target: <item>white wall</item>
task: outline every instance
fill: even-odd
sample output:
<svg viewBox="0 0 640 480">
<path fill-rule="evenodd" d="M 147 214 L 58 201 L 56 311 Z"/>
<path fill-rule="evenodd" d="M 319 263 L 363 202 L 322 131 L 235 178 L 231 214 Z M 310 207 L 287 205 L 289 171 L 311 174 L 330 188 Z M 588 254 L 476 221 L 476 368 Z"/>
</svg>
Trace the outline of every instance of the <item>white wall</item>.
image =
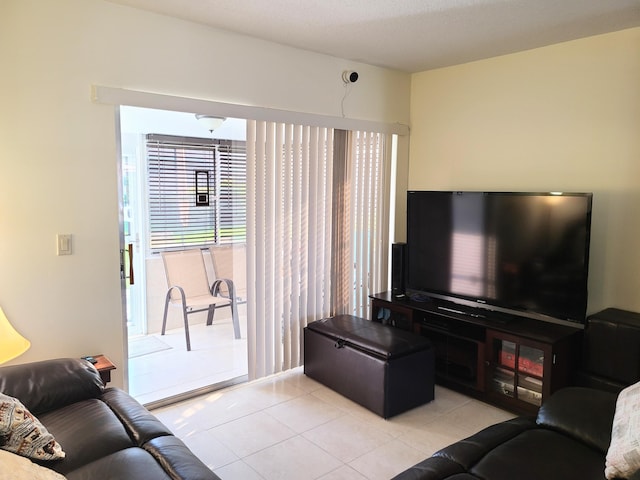
<svg viewBox="0 0 640 480">
<path fill-rule="evenodd" d="M 409 189 L 549 191 L 579 191 L 594 192 L 589 292 L 589 312 L 611 306 L 640 312 L 640 213 L 640 27 L 453 67 L 419 73 L 412 78 Z"/>
<path fill-rule="evenodd" d="M 113 107 L 90 102 L 91 84 L 233 103 L 338 116 L 344 90 L 340 73 L 347 68 L 359 71 L 360 79 L 346 99 L 344 112 L 347 117 L 392 123 L 408 123 L 410 83 L 408 75 L 248 38 L 98 0 L 3 0 L 0 4 L 0 90 L 2 97 L 0 116 L 0 304 L 19 331 L 32 341 L 32 348 L 13 363 L 58 357 L 105 353 L 120 367 L 124 365 L 122 316 L 118 260 L 119 238 L 116 133 Z M 55 233 L 73 234 L 74 255 L 57 257 L 55 253 Z M 122 368 L 115 371 L 114 385 L 123 385 Z"/>
</svg>

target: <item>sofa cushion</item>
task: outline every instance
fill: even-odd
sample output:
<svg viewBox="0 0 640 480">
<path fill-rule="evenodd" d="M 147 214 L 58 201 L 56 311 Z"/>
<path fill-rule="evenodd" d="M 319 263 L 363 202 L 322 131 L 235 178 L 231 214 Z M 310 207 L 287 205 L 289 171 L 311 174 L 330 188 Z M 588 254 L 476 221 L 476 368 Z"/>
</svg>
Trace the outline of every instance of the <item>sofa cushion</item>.
<svg viewBox="0 0 640 480">
<path fill-rule="evenodd" d="M 640 382 L 623 389 L 617 400 L 613 423 L 611 443 L 606 456 L 606 462 L 605 475 L 607 479 L 620 478 L 627 478 L 640 470 Z"/>
<path fill-rule="evenodd" d="M 65 454 L 60 445 L 54 437 L 34 415 L 17 399 L 4 394 L 0 393 L 0 448 L 26 457 L 43 460 L 52 460 L 64 458 Z"/>
<path fill-rule="evenodd" d="M 0 392 L 18 399 L 35 415 L 83 400 L 100 396 L 104 387 L 99 374 L 93 365 L 82 359 L 65 358 L 31 363 L 27 365 L 18 365 L 2 367 L 0 371 Z"/>
<path fill-rule="evenodd" d="M 133 446 L 133 443 L 126 430 L 118 418 L 105 403 L 97 399 L 91 399 L 75 403 L 41 415 L 41 421 L 65 448 L 66 458 L 51 465 L 52 468 L 61 473 L 65 474 L 102 457 Z"/>
<path fill-rule="evenodd" d="M 94 480 L 98 479 L 147 480 L 166 480 L 173 479 L 163 469 L 157 461 L 146 451 L 138 447 L 131 447 L 111 454 L 96 460 L 77 469 L 71 472 L 66 475 L 67 480 Z M 176 478 L 189 478 L 187 477 L 173 477 Z"/>
<path fill-rule="evenodd" d="M 4 450 L 0 450 L 0 464 L 2 467 L 0 470 L 0 480 L 66 480 L 63 476 L 52 470 L 33 463 L 27 458 Z"/>
<path fill-rule="evenodd" d="M 616 403 L 616 394 L 582 387 L 566 387 L 556 392 L 544 402 L 538 413 L 537 420 L 538 425 L 555 430 L 587 444 L 605 454 L 611 441 L 611 429 Z M 594 412 L 599 412 L 595 416 Z"/>
</svg>

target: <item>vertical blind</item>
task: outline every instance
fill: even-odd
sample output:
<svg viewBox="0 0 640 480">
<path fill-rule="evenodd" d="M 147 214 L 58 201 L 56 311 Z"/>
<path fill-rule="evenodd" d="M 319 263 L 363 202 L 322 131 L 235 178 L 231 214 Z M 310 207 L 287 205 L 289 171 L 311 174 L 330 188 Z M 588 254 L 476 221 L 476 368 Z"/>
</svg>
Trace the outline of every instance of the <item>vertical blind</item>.
<svg viewBox="0 0 640 480">
<path fill-rule="evenodd" d="M 248 308 L 247 306 L 249 371 L 250 378 L 257 378 L 300 365 L 302 357 L 301 347 L 302 329 L 309 322 L 329 315 L 330 293 L 326 288 L 330 283 L 330 266 L 326 265 L 330 254 L 331 183 L 330 179 L 333 140 L 331 129 L 258 121 L 247 121 L 247 175 L 248 191 L 247 220 Z"/>
<path fill-rule="evenodd" d="M 352 314 L 361 317 L 370 318 L 368 295 L 388 290 L 389 223 L 390 207 L 390 160 L 390 144 L 385 135 L 373 132 L 351 131 L 349 162 L 352 166 L 349 180 L 355 193 L 352 198 L 350 213 L 353 225 L 350 232 L 356 247 L 352 255 L 354 270 L 353 274 L 356 294 L 350 305 Z"/>
<path fill-rule="evenodd" d="M 246 242 L 246 143 L 239 141 L 204 139 L 152 134 L 146 136 L 146 148 L 148 175 L 150 250 L 156 252 L 186 248 L 202 247 L 213 244 L 240 242 Z"/>
<path fill-rule="evenodd" d="M 351 313 L 368 316 L 368 296 L 377 288 L 386 289 L 386 269 L 388 250 L 388 178 L 384 135 L 260 121 L 247 121 L 247 247 L 248 283 L 247 332 L 250 378 L 256 378 L 298 366 L 302 363 L 302 331 L 309 322 L 329 316 L 333 313 Z"/>
<path fill-rule="evenodd" d="M 369 318 L 369 295 L 388 290 L 389 220 L 390 190 L 390 143 L 384 134 L 356 131 L 336 131 L 336 153 L 334 170 L 333 251 L 332 314 L 340 313 Z"/>
</svg>

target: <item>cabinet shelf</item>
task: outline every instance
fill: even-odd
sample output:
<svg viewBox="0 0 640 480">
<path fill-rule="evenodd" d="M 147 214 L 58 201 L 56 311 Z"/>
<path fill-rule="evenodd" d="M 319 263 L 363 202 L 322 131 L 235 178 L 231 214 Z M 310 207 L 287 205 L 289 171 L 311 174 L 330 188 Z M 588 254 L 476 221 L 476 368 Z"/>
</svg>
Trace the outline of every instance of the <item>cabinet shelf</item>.
<svg viewBox="0 0 640 480">
<path fill-rule="evenodd" d="M 430 339 L 434 347 L 436 366 L 436 376 L 446 380 L 448 384 L 457 383 L 464 387 L 480 391 L 484 390 L 483 376 L 478 373 L 484 361 L 485 346 L 483 342 L 454 333 L 447 332 L 437 328 L 433 328 L 423 323 L 418 326 L 418 333 Z"/>
</svg>

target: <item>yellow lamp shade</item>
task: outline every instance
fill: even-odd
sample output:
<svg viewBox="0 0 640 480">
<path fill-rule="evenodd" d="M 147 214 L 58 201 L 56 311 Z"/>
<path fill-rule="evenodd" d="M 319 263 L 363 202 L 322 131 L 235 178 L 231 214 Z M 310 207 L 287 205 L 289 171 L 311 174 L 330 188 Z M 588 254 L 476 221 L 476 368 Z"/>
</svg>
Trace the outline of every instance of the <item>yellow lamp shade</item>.
<svg viewBox="0 0 640 480">
<path fill-rule="evenodd" d="M 12 326 L 1 308 L 0 309 L 0 364 L 4 363 L 12 359 L 17 357 L 26 351 L 30 346 L 30 342 L 19 334 Z"/>
</svg>

